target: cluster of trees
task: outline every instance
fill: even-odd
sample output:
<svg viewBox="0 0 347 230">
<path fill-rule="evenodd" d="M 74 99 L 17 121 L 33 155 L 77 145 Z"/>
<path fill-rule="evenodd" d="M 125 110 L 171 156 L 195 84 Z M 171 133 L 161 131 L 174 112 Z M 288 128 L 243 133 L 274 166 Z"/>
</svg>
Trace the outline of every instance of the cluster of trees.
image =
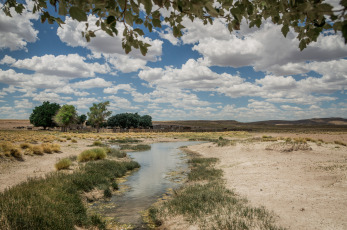
<svg viewBox="0 0 347 230">
<path fill-rule="evenodd" d="M 41 127 L 41 126 L 45 129 L 48 127 L 54 127 L 58 126 L 61 127 L 62 131 L 67 131 L 68 128 L 75 124 L 79 125 L 83 125 L 87 120 L 87 124 L 92 126 L 96 128 L 98 133 L 101 127 L 109 126 L 113 128 L 115 127 L 126 128 L 136 128 L 140 127 L 147 128 L 152 126 L 152 117 L 148 115 L 141 116 L 137 114 L 127 113 L 118 114 L 111 117 L 107 120 L 107 118 L 113 113 L 110 111 L 108 111 L 109 101 L 99 103 L 95 103 L 88 109 L 91 110 L 87 113 L 88 117 L 84 114 L 78 115 L 76 108 L 72 105 L 65 105 L 61 106 L 56 103 L 52 103 L 45 101 L 42 105 L 35 107 L 29 119 L 31 124 L 37 127 Z"/>
<path fill-rule="evenodd" d="M 152 117 L 148 115 L 140 116 L 139 114 L 135 113 L 136 114 L 130 113 L 122 113 L 110 117 L 107 122 L 107 126 L 114 128 L 115 127 L 119 127 L 124 129 L 128 128 L 136 128 L 140 127 L 144 128 L 148 128 L 152 126 Z"/>
</svg>

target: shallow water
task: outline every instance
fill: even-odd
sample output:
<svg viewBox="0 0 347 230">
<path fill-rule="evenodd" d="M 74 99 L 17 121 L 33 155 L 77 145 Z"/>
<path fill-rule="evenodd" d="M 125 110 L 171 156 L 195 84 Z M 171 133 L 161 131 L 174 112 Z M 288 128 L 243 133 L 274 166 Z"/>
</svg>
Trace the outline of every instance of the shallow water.
<svg viewBox="0 0 347 230">
<path fill-rule="evenodd" d="M 151 150 L 140 152 L 131 152 L 127 154 L 141 165 L 140 169 L 129 176 L 126 182 L 119 185 L 122 187 L 129 187 L 128 191 L 121 195 L 114 195 L 109 201 L 97 204 L 100 214 L 121 223 L 131 224 L 140 228 L 142 223 L 141 212 L 147 209 L 170 188 L 175 188 L 180 185 L 177 180 L 169 176 L 172 171 L 187 171 L 188 167 L 186 161 L 185 156 L 178 148 L 182 146 L 197 144 L 197 142 L 171 142 L 167 143 L 155 143 L 151 145 Z"/>
</svg>

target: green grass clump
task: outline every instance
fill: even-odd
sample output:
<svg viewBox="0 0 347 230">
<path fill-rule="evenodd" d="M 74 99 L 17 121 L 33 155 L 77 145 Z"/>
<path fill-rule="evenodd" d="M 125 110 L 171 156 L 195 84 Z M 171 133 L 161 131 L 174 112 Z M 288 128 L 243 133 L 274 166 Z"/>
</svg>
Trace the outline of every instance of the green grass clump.
<svg viewBox="0 0 347 230">
<path fill-rule="evenodd" d="M 141 142 L 143 141 L 131 138 L 127 138 L 123 139 L 113 139 L 108 142 L 113 143 L 123 143 L 121 144 L 130 143 L 136 143 Z"/>
<path fill-rule="evenodd" d="M 146 151 L 151 149 L 151 146 L 149 145 L 144 144 L 132 145 L 126 144 L 124 145 L 120 145 L 120 150 L 126 150 L 141 151 Z"/>
<path fill-rule="evenodd" d="M 100 229 L 105 229 L 105 223 L 100 217 L 93 215 L 89 216 L 84 205 L 80 194 L 91 190 L 96 187 L 110 187 L 115 178 L 124 176 L 128 169 L 134 167 L 138 163 L 128 162 L 119 162 L 104 160 L 96 162 L 89 162 L 78 170 L 71 174 L 67 174 L 58 172 L 52 173 L 41 179 L 33 178 L 9 189 L 0 194 L 0 229 L 9 229 L 13 230 L 26 229 L 43 229 L 66 230 L 72 230 L 81 227 L 89 229 L 97 227 Z"/>
<path fill-rule="evenodd" d="M 84 151 L 78 155 L 77 160 L 80 162 L 84 162 L 98 160 L 103 159 L 107 157 L 106 150 L 103 148 L 92 148 L 94 149 L 89 149 Z"/>
<path fill-rule="evenodd" d="M 118 149 L 112 148 L 108 148 L 107 151 L 107 155 L 110 156 L 120 158 L 125 158 L 127 155 L 127 153 Z"/>
<path fill-rule="evenodd" d="M 103 143 L 100 141 L 94 141 L 93 144 L 93 146 L 103 146 Z"/>
<path fill-rule="evenodd" d="M 174 195 L 168 200 L 155 207 L 151 207 L 148 211 L 149 224 L 156 227 L 160 226 L 167 215 L 174 215 L 183 216 L 185 221 L 189 223 L 197 226 L 201 229 L 265 229 L 272 230 L 283 229 L 275 226 L 274 216 L 262 207 L 258 208 L 251 207 L 248 203 L 246 199 L 242 198 L 234 192 L 229 190 L 225 187 L 225 183 L 222 178 L 223 172 L 213 167 L 219 160 L 216 158 L 204 158 L 196 157 L 189 160 L 191 171 L 188 176 L 188 184 L 182 188 L 174 191 Z"/>
<path fill-rule="evenodd" d="M 55 164 L 55 168 L 58 170 L 67 169 L 71 166 L 72 162 L 69 158 L 64 158 L 60 160 Z"/>
</svg>

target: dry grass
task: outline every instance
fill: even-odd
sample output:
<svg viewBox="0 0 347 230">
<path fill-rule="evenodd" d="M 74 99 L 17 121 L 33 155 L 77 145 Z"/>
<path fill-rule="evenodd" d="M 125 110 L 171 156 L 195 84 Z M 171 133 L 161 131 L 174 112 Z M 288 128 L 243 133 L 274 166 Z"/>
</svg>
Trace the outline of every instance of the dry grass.
<svg viewBox="0 0 347 230">
<path fill-rule="evenodd" d="M 69 158 L 64 158 L 60 160 L 55 164 L 55 167 L 58 171 L 63 169 L 67 169 L 71 166 L 72 162 Z"/>
</svg>

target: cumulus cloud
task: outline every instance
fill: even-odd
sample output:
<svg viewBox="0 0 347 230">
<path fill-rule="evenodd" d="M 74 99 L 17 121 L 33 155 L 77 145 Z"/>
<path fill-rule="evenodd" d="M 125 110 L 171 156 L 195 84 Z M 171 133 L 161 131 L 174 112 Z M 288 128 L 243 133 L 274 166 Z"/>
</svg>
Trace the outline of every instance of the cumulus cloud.
<svg viewBox="0 0 347 230">
<path fill-rule="evenodd" d="M 26 59 L 16 61 L 10 66 L 22 69 L 32 70 L 38 73 L 47 75 L 51 75 L 68 78 L 81 78 L 94 77 L 96 73 L 100 73 L 104 74 L 109 72 L 109 69 L 107 65 L 103 65 L 96 62 L 92 63 L 86 62 L 86 58 L 83 57 L 77 54 L 70 54 L 66 55 L 60 55 L 56 56 L 52 55 L 45 55 L 40 57 L 36 56 Z"/>
<path fill-rule="evenodd" d="M 119 84 L 111 87 L 106 88 L 103 92 L 107 94 L 117 94 L 119 90 L 122 90 L 128 92 L 133 92 L 137 90 L 134 88 L 129 84 Z"/>
<path fill-rule="evenodd" d="M 11 11 L 12 17 L 8 17 L 3 13 L 0 14 L 0 50 L 7 48 L 9 48 L 11 51 L 24 49 L 25 51 L 28 42 L 32 43 L 37 41 L 38 37 L 37 38 L 38 31 L 34 29 L 33 25 L 32 20 L 37 20 L 40 16 L 37 14 L 33 14 L 25 9 L 22 14 L 23 15 L 18 15 L 12 8 Z M 0 8 L 3 6 L 0 4 Z"/>
<path fill-rule="evenodd" d="M 5 55 L 5 56 L 0 62 L 0 64 L 13 64 L 16 60 L 13 58 L 7 55 Z"/>
<path fill-rule="evenodd" d="M 122 42 L 124 25 L 120 23 L 117 24 L 117 29 L 119 32 L 119 36 L 112 37 L 100 30 L 96 32 L 96 37 L 92 38 L 90 42 L 86 42 L 81 36 L 81 32 L 85 30 L 85 23 L 81 23 L 69 17 L 66 17 L 64 26 L 58 29 L 57 33 L 60 39 L 68 45 L 74 47 L 80 46 L 88 49 L 97 57 L 105 57 L 106 59 L 110 59 L 115 69 L 124 72 L 136 71 L 141 68 L 143 68 L 148 61 L 158 61 L 162 53 L 162 44 L 163 42 L 157 39 L 155 40 L 145 37 L 141 37 L 140 39 L 151 45 L 146 56 L 142 55 L 139 50 L 135 49 L 126 56 L 122 47 Z M 89 15 L 88 20 L 90 27 L 89 29 L 96 29 L 95 25 L 96 17 L 92 15 Z M 127 61 L 128 63 L 124 65 Z"/>
<path fill-rule="evenodd" d="M 281 32 L 281 26 L 275 25 L 269 21 L 265 21 L 260 29 L 249 29 L 247 24 L 244 20 L 241 25 L 241 30 L 230 34 L 225 24 L 222 20 L 215 20 L 214 24 L 205 26 L 203 23 L 198 21 L 193 23 L 186 19 L 183 24 L 186 28 L 182 37 L 183 44 L 194 44 L 193 50 L 198 51 L 211 65 L 236 67 L 247 66 L 253 66 L 256 71 L 263 71 L 277 75 L 286 75 L 302 73 L 306 72 L 306 69 L 300 67 L 300 64 L 304 64 L 308 61 L 325 61 L 342 58 L 347 56 L 347 48 L 340 34 L 330 34 L 320 36 L 317 41 L 310 44 L 306 49 L 301 52 L 298 47 L 299 42 L 296 38 L 297 34 L 291 30 L 285 39 Z M 293 65 L 296 68 L 292 69 Z"/>
<path fill-rule="evenodd" d="M 104 88 L 112 85 L 112 82 L 105 81 L 103 78 L 94 78 L 89 80 L 76 82 L 70 85 L 74 88 L 83 89 L 100 88 Z"/>
</svg>

